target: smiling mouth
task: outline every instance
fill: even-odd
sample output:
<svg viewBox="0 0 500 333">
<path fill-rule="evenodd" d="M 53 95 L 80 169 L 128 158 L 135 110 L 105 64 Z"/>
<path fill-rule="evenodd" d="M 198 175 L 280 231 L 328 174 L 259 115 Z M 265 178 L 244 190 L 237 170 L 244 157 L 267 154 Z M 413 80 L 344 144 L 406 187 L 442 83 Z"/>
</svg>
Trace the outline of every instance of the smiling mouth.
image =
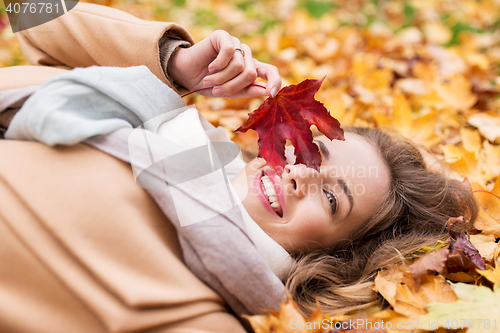
<svg viewBox="0 0 500 333">
<path fill-rule="evenodd" d="M 273 184 L 269 177 L 263 172 L 263 175 L 260 180 L 261 182 L 261 186 L 263 193 L 271 207 L 277 214 L 279 217 L 283 217 L 283 213 L 282 208 L 279 202 L 277 193 Z"/>
</svg>

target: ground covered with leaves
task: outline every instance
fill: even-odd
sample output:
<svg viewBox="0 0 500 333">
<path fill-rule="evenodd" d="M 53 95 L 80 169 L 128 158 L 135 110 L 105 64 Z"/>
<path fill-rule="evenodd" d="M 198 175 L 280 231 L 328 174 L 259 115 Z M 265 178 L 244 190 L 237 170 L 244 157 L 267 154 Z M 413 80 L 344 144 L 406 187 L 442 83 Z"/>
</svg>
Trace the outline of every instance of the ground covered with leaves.
<svg viewBox="0 0 500 333">
<path fill-rule="evenodd" d="M 500 332 L 500 243 L 500 77 L 500 0 L 345 0 L 331 1 L 309 0 L 278 0 L 262 1 L 240 0 L 150 0 L 138 1 L 116 0 L 97 0 L 96 2 L 124 10 L 144 19 L 174 21 L 186 27 L 197 41 L 203 39 L 216 29 L 225 29 L 251 47 L 256 58 L 277 65 L 284 80 L 284 85 L 298 83 L 306 79 L 326 78 L 316 97 L 342 125 L 392 127 L 419 145 L 431 164 L 440 161 L 452 177 L 461 181 L 466 177 L 481 206 L 480 215 L 474 226 L 479 231 L 474 235 L 450 233 L 450 241 L 437 243 L 435 247 L 421 250 L 428 253 L 418 261 L 380 272 L 375 282 L 375 288 L 390 305 L 364 316 L 359 325 L 341 326 L 359 318 L 359 313 L 332 318 L 317 311 L 312 318 L 303 318 L 293 302 L 283 303 L 281 311 L 251 318 L 256 332 L 324 332 L 367 328 L 379 331 L 444 331 L 455 329 L 473 332 Z M 247 159 L 257 154 L 256 132 L 233 133 L 261 103 L 262 99 L 223 100 L 191 95 L 185 99 L 190 103 L 195 103 L 208 120 L 227 129 L 229 136 L 242 147 Z M 4 6 L 0 3 L 0 67 L 27 64 L 13 34 L 9 28 Z M 312 325 L 326 322 L 336 325 Z M 297 324 L 295 328 L 289 324 L 293 319 Z M 414 326 L 415 321 L 422 323 L 423 327 Z"/>
</svg>

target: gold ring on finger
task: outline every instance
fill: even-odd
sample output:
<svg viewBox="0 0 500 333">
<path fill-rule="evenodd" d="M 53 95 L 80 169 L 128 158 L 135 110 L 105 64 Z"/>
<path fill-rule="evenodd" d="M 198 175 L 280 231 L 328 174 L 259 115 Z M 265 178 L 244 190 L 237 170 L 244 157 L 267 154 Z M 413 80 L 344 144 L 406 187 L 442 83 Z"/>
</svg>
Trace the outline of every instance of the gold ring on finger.
<svg viewBox="0 0 500 333">
<path fill-rule="evenodd" d="M 240 48 L 235 48 L 235 51 L 239 51 L 242 55 L 244 59 L 245 56 L 245 52 Z"/>
</svg>

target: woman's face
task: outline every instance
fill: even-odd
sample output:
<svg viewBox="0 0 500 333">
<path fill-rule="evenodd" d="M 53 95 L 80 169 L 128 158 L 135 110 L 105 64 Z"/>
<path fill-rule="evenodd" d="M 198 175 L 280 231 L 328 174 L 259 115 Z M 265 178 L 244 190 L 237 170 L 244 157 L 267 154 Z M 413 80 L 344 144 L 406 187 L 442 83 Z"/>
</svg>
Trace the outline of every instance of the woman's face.
<svg viewBox="0 0 500 333">
<path fill-rule="evenodd" d="M 382 158 L 374 147 L 359 135 L 347 132 L 344 141 L 331 141 L 322 135 L 314 138 L 320 149 L 322 156 L 322 163 L 319 172 L 301 165 L 293 165 L 295 159 L 292 146 L 287 146 L 285 152 L 288 164 L 280 177 L 271 169 L 263 159 L 256 159 L 247 164 L 245 172 L 236 176 L 232 183 L 235 189 L 247 187 L 249 192 L 241 201 L 254 221 L 271 237 L 289 252 L 308 251 L 318 248 L 327 247 L 346 239 L 365 224 L 376 209 L 381 205 L 390 185 L 390 174 Z"/>
</svg>

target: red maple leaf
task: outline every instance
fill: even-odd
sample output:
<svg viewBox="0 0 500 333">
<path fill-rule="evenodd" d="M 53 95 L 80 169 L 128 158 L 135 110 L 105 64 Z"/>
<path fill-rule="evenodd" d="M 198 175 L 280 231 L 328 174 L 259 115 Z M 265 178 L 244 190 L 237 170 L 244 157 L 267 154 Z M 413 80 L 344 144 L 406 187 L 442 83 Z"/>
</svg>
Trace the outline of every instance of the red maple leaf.
<svg viewBox="0 0 500 333">
<path fill-rule="evenodd" d="M 321 157 L 318 147 L 314 142 L 310 126 L 314 125 L 327 137 L 331 140 L 335 139 L 344 140 L 343 132 L 337 119 L 333 118 L 323 104 L 316 100 L 314 96 L 319 89 L 324 79 L 314 80 L 307 79 L 296 85 L 291 85 L 284 88 L 273 98 L 268 98 L 260 105 L 258 109 L 249 114 L 248 120 L 235 131 L 246 132 L 249 128 L 257 131 L 259 138 L 258 142 L 259 150 L 258 157 L 264 158 L 270 167 L 280 172 L 287 163 L 284 155 L 286 139 L 289 139 L 295 148 L 296 164 L 303 164 L 318 171 L 321 163 Z"/>
</svg>

